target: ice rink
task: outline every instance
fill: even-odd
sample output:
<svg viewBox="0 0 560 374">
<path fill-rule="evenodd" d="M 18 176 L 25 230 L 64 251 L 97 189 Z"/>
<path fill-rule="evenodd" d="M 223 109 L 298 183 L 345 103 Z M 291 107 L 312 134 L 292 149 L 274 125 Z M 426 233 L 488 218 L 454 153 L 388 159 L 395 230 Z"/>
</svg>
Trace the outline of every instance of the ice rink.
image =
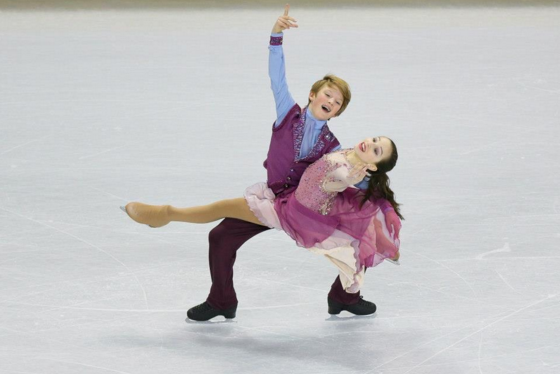
<svg viewBox="0 0 560 374">
<path fill-rule="evenodd" d="M 329 316 L 326 295 L 337 271 L 327 260 L 297 247 L 284 233 L 271 230 L 249 241 L 238 253 L 234 278 L 240 304 L 234 321 L 185 322 L 185 310 L 205 300 L 210 287 L 207 234 L 214 225 L 172 224 L 157 230 L 133 223 L 118 207 L 129 201 L 189 206 L 242 195 L 246 186 L 265 179 L 264 161 L 275 111 L 267 71 L 269 33 L 284 4 L 276 8 L 65 11 L 0 12 L 0 374 L 150 373 L 437 374 L 476 373 L 560 373 L 560 7 L 406 9 L 351 7 L 339 9 L 299 8 L 294 1 L 290 13 L 301 27 L 286 32 L 284 43 L 288 82 L 295 100 L 305 105 L 311 84 L 330 71 L 349 81 L 354 97 L 345 113 L 328 124 L 346 148 L 369 136 L 388 135 L 398 144 L 400 159 L 390 178 L 405 219 L 401 237 L 401 267 L 385 263 L 368 271 L 362 294 L 379 307 L 371 317 Z"/>
</svg>

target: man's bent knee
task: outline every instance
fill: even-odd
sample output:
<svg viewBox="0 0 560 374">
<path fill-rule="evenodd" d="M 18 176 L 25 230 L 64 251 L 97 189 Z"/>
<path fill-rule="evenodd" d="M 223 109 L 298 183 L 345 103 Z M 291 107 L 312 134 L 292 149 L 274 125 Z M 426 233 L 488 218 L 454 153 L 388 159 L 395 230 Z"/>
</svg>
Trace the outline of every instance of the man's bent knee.
<svg viewBox="0 0 560 374">
<path fill-rule="evenodd" d="M 224 225 L 222 221 L 219 225 L 215 227 L 210 231 L 208 236 L 209 240 L 210 248 L 217 246 L 221 246 L 231 240 L 228 236 L 229 231 L 226 225 Z"/>
</svg>

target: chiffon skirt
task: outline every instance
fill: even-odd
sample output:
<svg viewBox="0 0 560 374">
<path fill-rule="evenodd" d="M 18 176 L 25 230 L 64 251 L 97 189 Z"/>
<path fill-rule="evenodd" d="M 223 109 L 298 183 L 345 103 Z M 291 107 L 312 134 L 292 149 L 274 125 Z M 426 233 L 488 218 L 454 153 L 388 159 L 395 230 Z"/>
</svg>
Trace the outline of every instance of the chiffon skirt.
<svg viewBox="0 0 560 374">
<path fill-rule="evenodd" d="M 338 194 L 327 215 L 310 210 L 297 200 L 294 193 L 287 196 L 275 198 L 274 194 L 265 183 L 258 183 L 247 188 L 245 192 L 245 198 L 252 212 L 266 226 L 284 231 L 295 240 L 298 246 L 304 247 L 315 253 L 324 255 L 339 268 L 341 282 L 348 293 L 358 292 L 363 282 L 364 268 L 376 266 L 386 258 L 394 258 L 399 248 L 399 242 L 392 237 L 385 224 L 385 218 L 378 204 L 373 201 L 367 201 L 360 209 L 360 204 L 363 194 L 362 190 L 349 188 Z"/>
</svg>

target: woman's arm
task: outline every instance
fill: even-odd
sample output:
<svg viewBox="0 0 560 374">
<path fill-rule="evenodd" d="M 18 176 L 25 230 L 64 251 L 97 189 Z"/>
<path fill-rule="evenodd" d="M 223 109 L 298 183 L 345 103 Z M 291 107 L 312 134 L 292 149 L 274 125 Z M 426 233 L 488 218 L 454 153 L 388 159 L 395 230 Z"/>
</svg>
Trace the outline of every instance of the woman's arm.
<svg viewBox="0 0 560 374">
<path fill-rule="evenodd" d="M 323 182 L 323 189 L 328 192 L 341 192 L 350 187 L 354 188 L 354 185 L 363 179 L 366 174 L 367 164 L 360 163 L 353 166 L 349 166 L 342 164 L 338 167 L 326 175 Z"/>
</svg>

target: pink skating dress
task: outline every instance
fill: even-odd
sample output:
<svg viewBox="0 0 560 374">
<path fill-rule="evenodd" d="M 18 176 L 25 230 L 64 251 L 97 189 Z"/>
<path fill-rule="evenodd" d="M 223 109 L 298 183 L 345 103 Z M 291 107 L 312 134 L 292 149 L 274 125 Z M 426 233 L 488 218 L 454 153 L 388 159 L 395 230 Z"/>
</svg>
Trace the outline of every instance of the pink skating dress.
<svg viewBox="0 0 560 374">
<path fill-rule="evenodd" d="M 350 172 L 352 168 L 345 155 L 351 150 L 342 150 L 325 155 L 306 169 L 295 192 L 285 197 L 277 198 L 265 183 L 258 183 L 245 190 L 245 198 L 251 210 L 264 225 L 284 231 L 296 241 L 297 245 L 307 248 L 313 252 L 324 255 L 338 267 L 341 282 L 345 290 L 350 293 L 358 292 L 363 282 L 365 268 L 378 265 L 385 259 L 395 257 L 400 243 L 391 236 L 385 224 L 385 218 L 377 202 L 369 199 L 360 209 L 360 204 L 364 194 L 362 190 L 352 187 L 361 180 L 353 178 Z"/>
</svg>

